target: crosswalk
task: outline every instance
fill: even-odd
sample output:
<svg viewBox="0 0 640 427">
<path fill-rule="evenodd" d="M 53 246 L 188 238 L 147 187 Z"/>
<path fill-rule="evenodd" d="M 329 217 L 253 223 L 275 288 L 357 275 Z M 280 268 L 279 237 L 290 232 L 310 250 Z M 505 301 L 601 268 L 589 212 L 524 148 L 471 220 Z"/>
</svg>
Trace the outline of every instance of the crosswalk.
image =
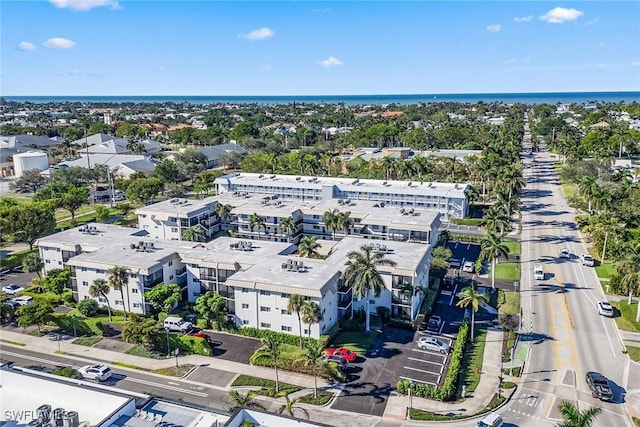
<svg viewBox="0 0 640 427">
<path fill-rule="evenodd" d="M 517 418 L 518 416 L 530 418 L 536 420 L 541 420 L 542 418 L 540 414 L 545 403 L 545 397 L 542 395 L 534 392 L 524 391 L 520 391 L 506 411 L 507 412 L 511 412 Z"/>
</svg>

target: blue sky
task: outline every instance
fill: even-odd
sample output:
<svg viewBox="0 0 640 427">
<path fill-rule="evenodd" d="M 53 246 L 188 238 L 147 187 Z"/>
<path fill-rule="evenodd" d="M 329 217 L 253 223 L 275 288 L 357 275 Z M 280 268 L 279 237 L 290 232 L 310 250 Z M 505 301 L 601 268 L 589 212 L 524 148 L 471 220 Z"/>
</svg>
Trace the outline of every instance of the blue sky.
<svg viewBox="0 0 640 427">
<path fill-rule="evenodd" d="M 327 2 L 167 1 L 88 0 L 4 1 L 0 3 L 1 46 L 1 93 L 8 96 L 101 95 L 311 95 L 608 91 L 640 90 L 640 1 L 533 2 L 525 1 L 425 1 Z"/>
</svg>

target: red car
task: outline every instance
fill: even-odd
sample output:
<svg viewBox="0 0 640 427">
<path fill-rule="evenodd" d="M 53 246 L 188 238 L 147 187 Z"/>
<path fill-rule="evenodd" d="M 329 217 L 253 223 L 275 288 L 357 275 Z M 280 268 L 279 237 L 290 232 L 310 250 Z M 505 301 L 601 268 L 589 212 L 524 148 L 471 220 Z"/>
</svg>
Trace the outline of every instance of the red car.
<svg viewBox="0 0 640 427">
<path fill-rule="evenodd" d="M 331 347 L 327 349 L 326 354 L 328 356 L 335 356 L 340 357 L 344 359 L 348 362 L 354 362 L 357 357 L 357 353 L 353 352 L 346 348 L 337 348 Z"/>
<path fill-rule="evenodd" d="M 207 343 L 211 343 L 211 338 L 206 334 L 202 332 L 198 332 L 192 335 L 195 337 L 204 339 Z"/>
</svg>

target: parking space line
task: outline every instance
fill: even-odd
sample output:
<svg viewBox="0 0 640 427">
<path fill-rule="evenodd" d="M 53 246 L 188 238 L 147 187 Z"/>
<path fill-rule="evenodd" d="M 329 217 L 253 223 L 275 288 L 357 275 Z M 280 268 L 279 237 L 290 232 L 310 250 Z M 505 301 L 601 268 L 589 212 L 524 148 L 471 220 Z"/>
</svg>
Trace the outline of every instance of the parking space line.
<svg viewBox="0 0 640 427">
<path fill-rule="evenodd" d="M 435 386 L 436 386 L 439 384 L 428 381 L 420 380 L 408 377 L 403 376 L 399 376 L 399 378 L 412 381 L 418 382 Z"/>
<path fill-rule="evenodd" d="M 409 357 L 408 360 L 412 360 L 418 362 L 426 363 L 430 364 L 435 365 L 439 368 L 439 374 L 441 374 L 442 373 L 444 369 L 444 365 L 440 363 L 423 360 L 418 359 Z"/>
<path fill-rule="evenodd" d="M 439 376 L 438 374 L 433 372 L 416 368 L 405 366 L 404 365 L 404 369 L 407 369 L 413 371 L 424 373 L 424 374 L 435 375 Z"/>
<path fill-rule="evenodd" d="M 447 356 L 440 353 L 423 350 L 417 349 L 413 348 L 415 349 L 411 349 L 412 351 L 419 352 L 419 353 L 431 355 L 444 358 L 442 363 L 446 362 Z"/>
</svg>

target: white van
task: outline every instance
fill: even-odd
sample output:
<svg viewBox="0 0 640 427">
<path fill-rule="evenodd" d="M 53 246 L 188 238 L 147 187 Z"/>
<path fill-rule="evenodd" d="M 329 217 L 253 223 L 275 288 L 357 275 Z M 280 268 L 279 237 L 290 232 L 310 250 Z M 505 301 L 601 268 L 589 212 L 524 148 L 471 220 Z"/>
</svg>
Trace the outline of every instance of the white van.
<svg viewBox="0 0 640 427">
<path fill-rule="evenodd" d="M 477 427 L 503 427 L 504 423 L 502 418 L 500 414 L 494 412 L 490 412 L 487 416 L 477 423 Z"/>
<path fill-rule="evenodd" d="M 167 317 L 163 323 L 163 327 L 170 331 L 174 331 L 186 333 L 192 329 L 193 325 L 191 322 L 188 322 L 183 319 L 179 317 Z"/>
</svg>

